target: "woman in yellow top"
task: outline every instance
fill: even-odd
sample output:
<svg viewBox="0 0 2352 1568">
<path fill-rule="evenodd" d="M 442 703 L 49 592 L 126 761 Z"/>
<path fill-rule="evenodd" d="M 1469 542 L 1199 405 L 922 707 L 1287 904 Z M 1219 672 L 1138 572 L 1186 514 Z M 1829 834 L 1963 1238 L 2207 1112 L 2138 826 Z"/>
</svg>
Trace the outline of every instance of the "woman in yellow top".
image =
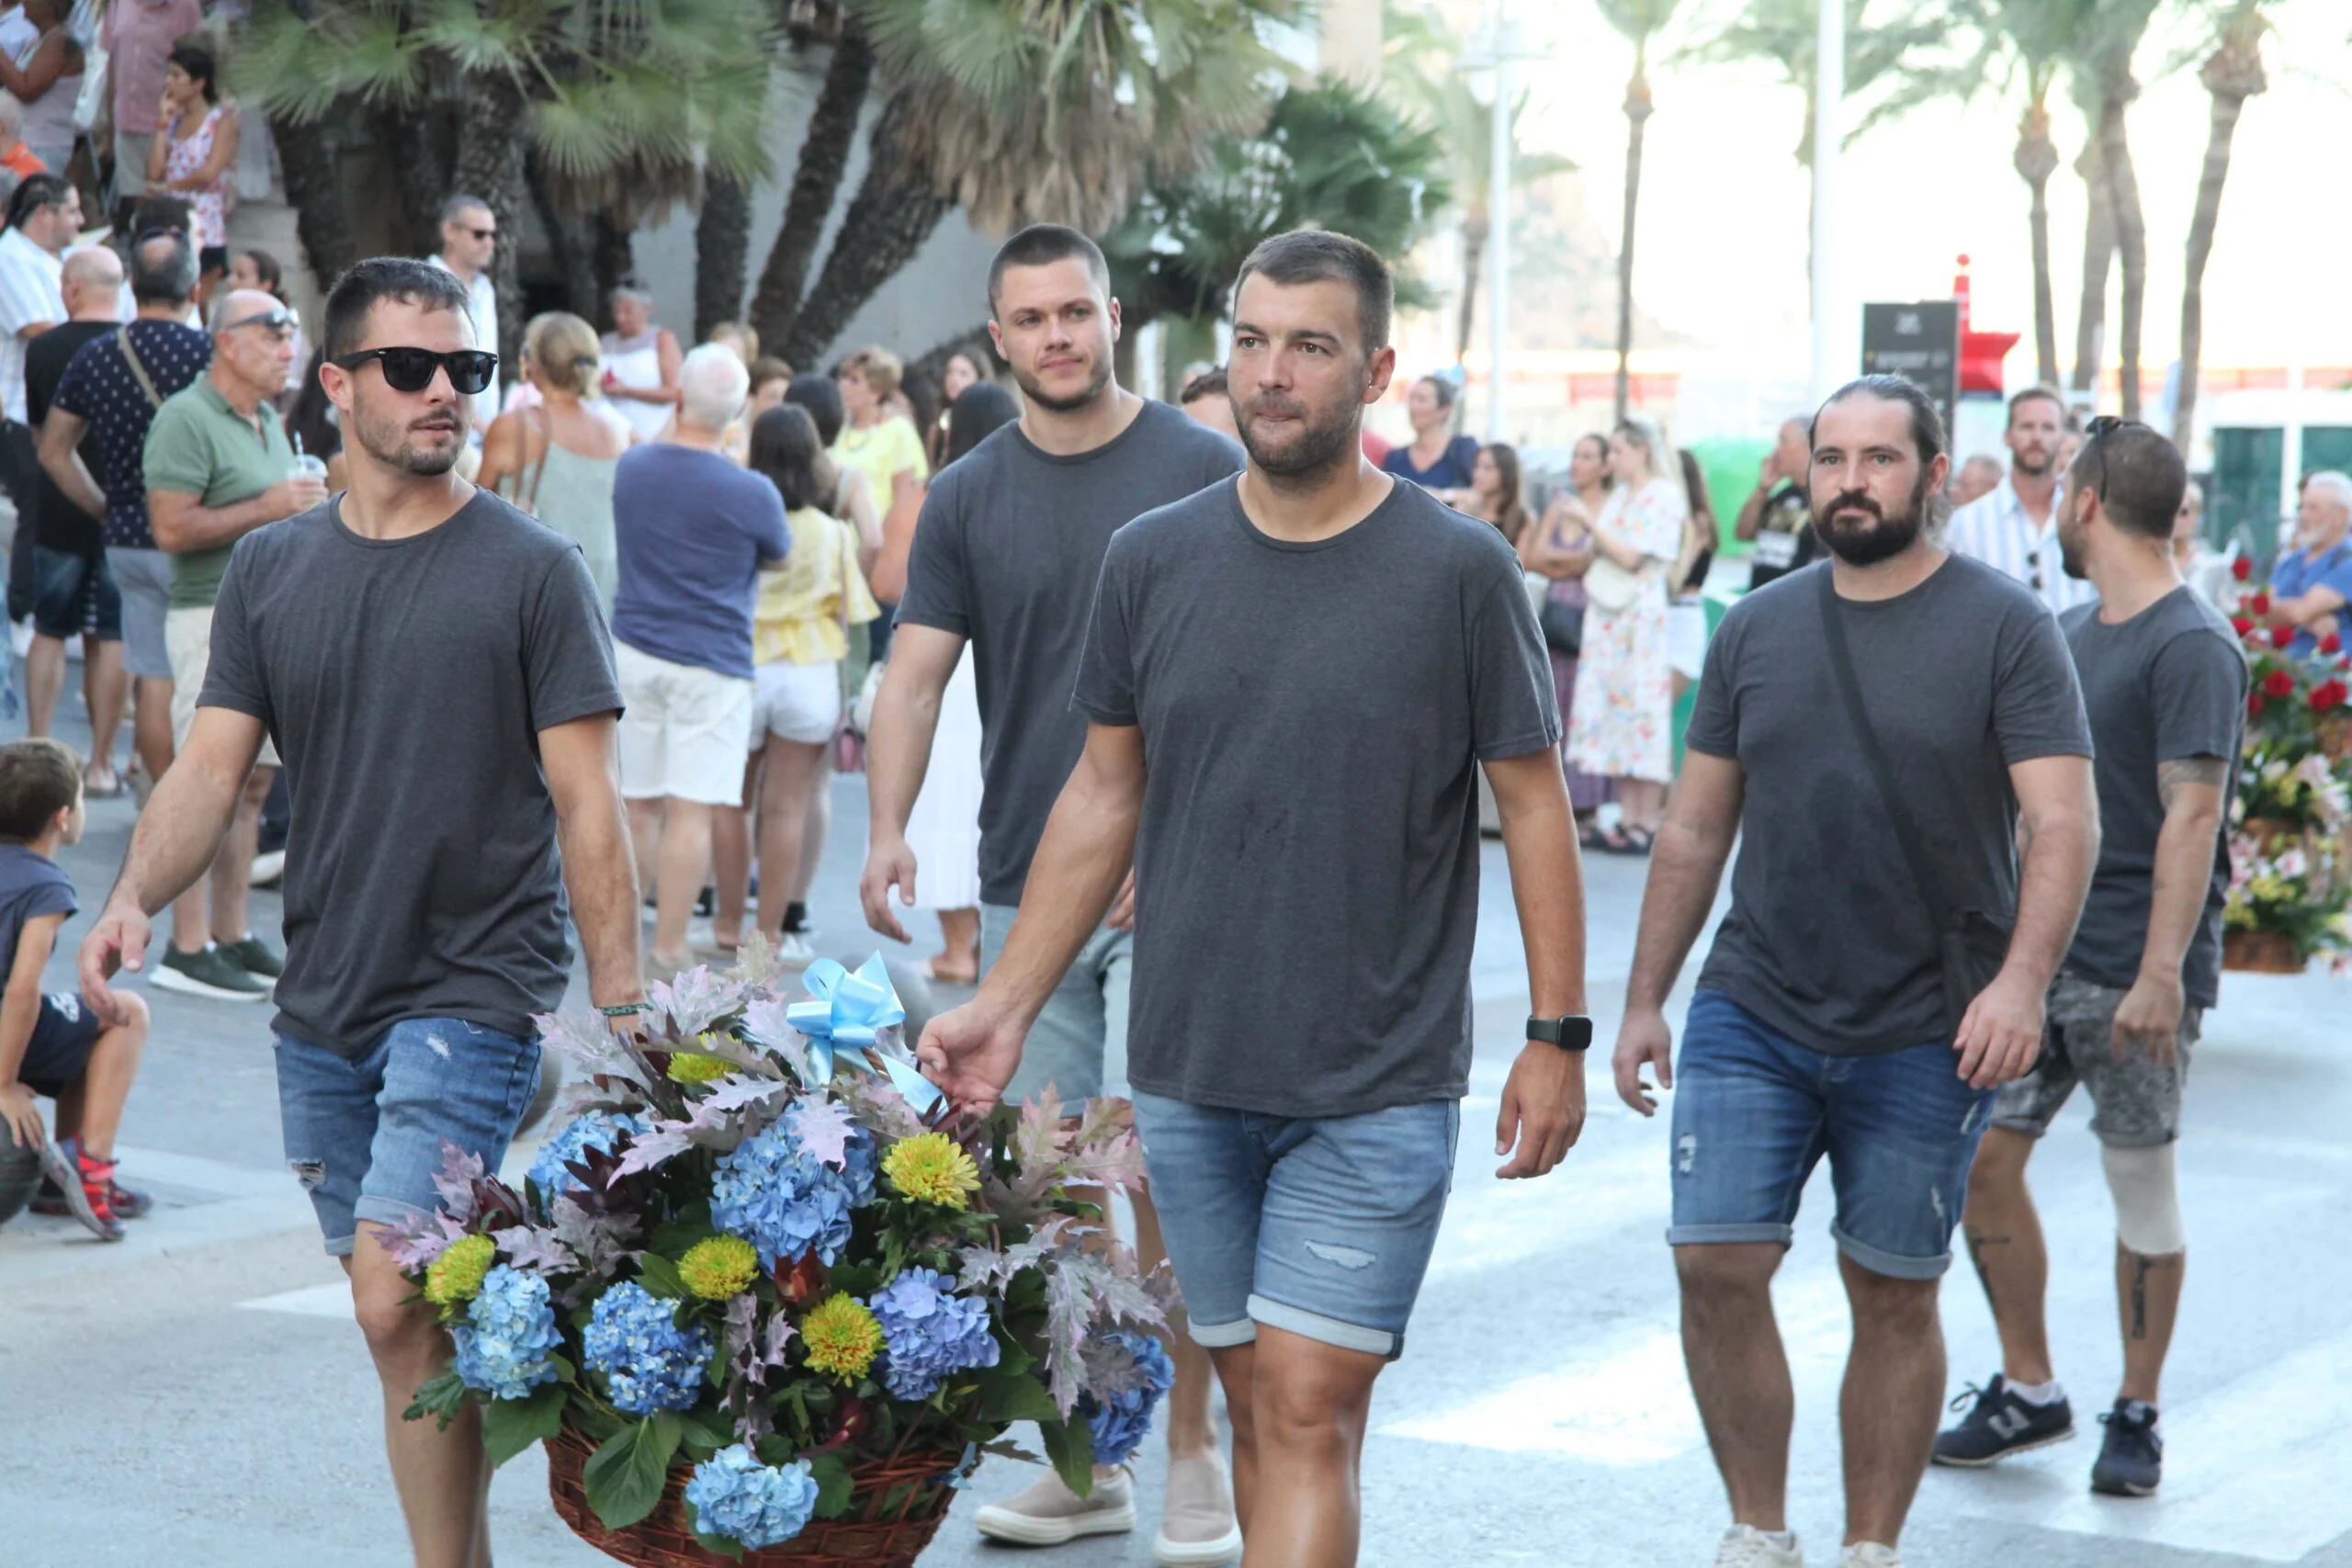
<svg viewBox="0 0 2352 1568">
<path fill-rule="evenodd" d="M 837 370 L 837 385 L 847 419 L 830 452 L 842 468 L 864 474 L 887 532 L 897 517 L 901 526 L 911 527 L 930 470 L 922 436 L 912 422 L 887 408 L 901 387 L 903 368 L 899 358 L 880 347 L 868 347 L 848 356 Z M 872 662 L 882 663 L 888 657 L 889 623 L 887 617 L 874 628 L 871 651 Z"/>
<path fill-rule="evenodd" d="M 827 761 L 842 716 L 840 663 L 847 652 L 849 630 L 873 621 L 880 613 L 856 560 L 856 541 L 850 526 L 820 509 L 823 488 L 817 429 L 805 410 L 787 404 L 762 412 L 752 425 L 748 467 L 777 486 L 791 530 L 791 548 L 782 566 L 761 574 L 754 613 L 755 691 L 752 769 L 759 773 L 757 852 L 764 888 L 757 926 L 787 964 L 804 964 L 813 957 L 803 938 L 781 931 L 789 891 L 797 882 L 812 793 L 823 784 Z M 722 886 L 718 942 L 739 931 L 743 890 Z M 730 906 L 737 915 L 733 931 L 725 917 Z"/>
</svg>

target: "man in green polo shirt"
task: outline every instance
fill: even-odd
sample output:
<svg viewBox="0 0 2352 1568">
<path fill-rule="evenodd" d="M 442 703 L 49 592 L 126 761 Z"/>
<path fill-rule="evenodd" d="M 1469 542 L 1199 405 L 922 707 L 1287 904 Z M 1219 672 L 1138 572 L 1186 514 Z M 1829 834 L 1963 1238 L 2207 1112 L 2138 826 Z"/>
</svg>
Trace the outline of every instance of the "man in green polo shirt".
<svg viewBox="0 0 2352 1568">
<path fill-rule="evenodd" d="M 214 604 L 235 541 L 257 527 L 309 510 L 326 500 L 323 479 L 298 470 L 297 457 L 270 400 L 285 389 L 294 366 L 295 317 L 270 294 L 237 289 L 215 300 L 211 315 L 212 359 L 206 374 L 162 403 L 149 430 L 142 458 L 152 526 L 158 546 L 173 556 L 173 588 L 164 628 L 174 681 L 173 716 L 175 746 L 185 747 L 209 666 Z M 273 780 L 278 758 L 266 740 L 232 827 L 209 874 L 211 942 L 193 953 L 172 943 L 153 974 L 153 985 L 219 999 L 256 1000 L 267 995 L 283 964 L 278 953 L 247 929 L 246 906 L 261 807 Z"/>
</svg>

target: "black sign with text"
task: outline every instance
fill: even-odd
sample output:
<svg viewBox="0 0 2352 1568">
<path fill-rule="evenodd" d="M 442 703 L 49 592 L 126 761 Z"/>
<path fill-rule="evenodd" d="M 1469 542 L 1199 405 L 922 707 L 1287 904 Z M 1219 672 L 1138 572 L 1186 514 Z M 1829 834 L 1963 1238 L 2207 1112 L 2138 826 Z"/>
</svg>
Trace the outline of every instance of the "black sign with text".
<svg viewBox="0 0 2352 1568">
<path fill-rule="evenodd" d="M 1909 303 L 1865 304 L 1863 310 L 1861 370 L 1863 374 L 1895 374 L 1918 386 L 1938 407 L 1950 440 L 1959 388 L 1959 304 L 1952 299 Z"/>
</svg>

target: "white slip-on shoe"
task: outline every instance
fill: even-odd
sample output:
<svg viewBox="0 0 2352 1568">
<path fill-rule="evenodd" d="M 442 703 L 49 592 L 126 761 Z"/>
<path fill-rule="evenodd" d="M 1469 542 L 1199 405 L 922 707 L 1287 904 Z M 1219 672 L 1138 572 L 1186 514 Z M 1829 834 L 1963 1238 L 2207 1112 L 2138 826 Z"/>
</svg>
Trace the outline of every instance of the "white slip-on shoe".
<svg viewBox="0 0 2352 1568">
<path fill-rule="evenodd" d="M 1904 1568 L 1903 1560 L 1894 1548 L 1875 1542 L 1855 1542 L 1846 1546 L 1840 1559 L 1839 1568 Z"/>
<path fill-rule="evenodd" d="M 1745 1524 L 1735 1524 L 1720 1541 L 1713 1568 L 1805 1568 L 1802 1549 L 1792 1536 L 1791 1544 L 1783 1547 L 1773 1537 Z"/>
<path fill-rule="evenodd" d="M 1080 1499 L 1051 1471 L 1035 1483 L 1002 1502 L 983 1506 L 975 1514 L 975 1524 L 983 1537 L 1011 1543 L 1037 1546 L 1058 1545 L 1089 1535 L 1122 1533 L 1134 1529 L 1136 1520 L 1130 1480 L 1124 1470 L 1098 1476 L 1088 1497 Z"/>
<path fill-rule="evenodd" d="M 1238 1560 L 1244 1544 L 1223 1462 L 1210 1455 L 1170 1461 L 1161 1521 L 1154 1544 L 1155 1562 L 1162 1568 L 1217 1568 Z"/>
</svg>

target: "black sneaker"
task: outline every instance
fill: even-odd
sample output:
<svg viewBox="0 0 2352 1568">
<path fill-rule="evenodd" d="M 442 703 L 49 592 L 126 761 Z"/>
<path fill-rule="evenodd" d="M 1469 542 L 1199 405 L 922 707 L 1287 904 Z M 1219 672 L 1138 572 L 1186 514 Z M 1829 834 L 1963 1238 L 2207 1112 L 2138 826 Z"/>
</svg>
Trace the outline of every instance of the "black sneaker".
<svg viewBox="0 0 2352 1568">
<path fill-rule="evenodd" d="M 1956 1426 L 1939 1434 L 1931 1452 L 1934 1463 L 1972 1468 L 1986 1466 L 2003 1458 L 2064 1440 L 2075 1434 L 2070 1404 L 2063 1397 L 2045 1405 L 2033 1404 L 2011 1392 L 2003 1376 L 1996 1373 L 1987 1388 L 1968 1387 L 1949 1406 L 1956 1412 L 1967 1406 L 1967 1413 Z"/>
<path fill-rule="evenodd" d="M 283 958 L 261 938 L 250 932 L 237 942 L 219 944 L 220 952 L 240 968 L 254 977 L 272 982 L 283 976 Z"/>
<path fill-rule="evenodd" d="M 2163 1442 L 2157 1431 L 2158 1411 L 2143 1402 L 2120 1398 L 2111 1411 L 2098 1417 L 2106 1428 L 2101 1451 L 2091 1474 L 2092 1491 L 2112 1496 L 2145 1497 L 2154 1495 L 2161 1482 Z"/>
</svg>

